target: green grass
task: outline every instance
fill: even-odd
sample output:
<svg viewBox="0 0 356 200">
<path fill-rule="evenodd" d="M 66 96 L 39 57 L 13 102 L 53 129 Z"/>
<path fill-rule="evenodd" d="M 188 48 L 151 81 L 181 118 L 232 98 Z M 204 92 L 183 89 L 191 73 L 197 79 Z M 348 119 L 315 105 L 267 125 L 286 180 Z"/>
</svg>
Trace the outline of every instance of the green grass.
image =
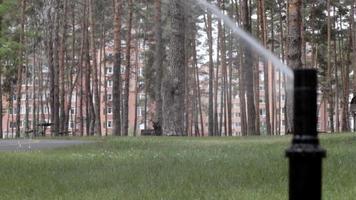
<svg viewBox="0 0 356 200">
<path fill-rule="evenodd" d="M 288 199 L 288 161 L 284 156 L 284 150 L 289 147 L 290 137 L 209 138 L 174 138 L 142 137 L 140 138 L 112 138 L 100 140 L 94 144 L 85 145 L 59 149 L 22 153 L 0 153 L 0 199 L 14 200 L 19 199 L 81 199 L 85 200 L 96 199 L 118 199 L 122 200 L 137 199 L 234 199 L 269 200 Z M 322 146 L 328 150 L 328 157 L 324 162 L 323 199 L 338 200 L 344 200 L 354 199 L 356 195 L 356 135 L 348 134 L 322 136 Z"/>
</svg>

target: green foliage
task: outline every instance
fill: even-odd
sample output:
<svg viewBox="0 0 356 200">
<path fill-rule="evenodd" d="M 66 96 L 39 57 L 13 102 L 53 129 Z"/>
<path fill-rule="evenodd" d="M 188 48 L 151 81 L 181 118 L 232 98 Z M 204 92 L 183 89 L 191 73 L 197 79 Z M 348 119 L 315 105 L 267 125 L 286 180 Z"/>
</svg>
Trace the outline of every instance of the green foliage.
<svg viewBox="0 0 356 200">
<path fill-rule="evenodd" d="M 16 81 L 15 77 L 16 71 L 16 67 L 19 61 L 18 54 L 19 50 L 21 47 L 18 41 L 19 36 L 17 30 L 18 30 L 17 23 L 17 19 L 18 15 L 17 10 L 17 1 L 9 0 L 5 0 L 0 6 L 0 15 L 2 19 L 1 23 L 0 44 L 0 70 L 3 75 L 4 79 L 2 86 L 5 94 L 9 94 L 13 86 Z"/>
<path fill-rule="evenodd" d="M 0 4 L 0 16 L 6 15 L 6 14 L 10 12 L 8 11 L 13 11 L 14 9 L 14 7 L 15 9 L 17 5 L 17 1 L 11 0 L 3 0 L 3 2 L 4 3 Z"/>
</svg>

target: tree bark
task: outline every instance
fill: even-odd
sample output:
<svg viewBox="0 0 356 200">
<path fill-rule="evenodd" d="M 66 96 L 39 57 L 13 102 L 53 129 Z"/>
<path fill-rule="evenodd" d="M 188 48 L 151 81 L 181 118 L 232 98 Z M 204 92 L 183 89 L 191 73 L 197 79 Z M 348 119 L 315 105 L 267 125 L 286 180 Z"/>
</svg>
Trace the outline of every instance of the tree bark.
<svg viewBox="0 0 356 200">
<path fill-rule="evenodd" d="M 53 47 L 53 79 L 51 87 L 52 92 L 51 95 L 52 102 L 51 109 L 51 119 L 53 124 L 51 128 L 52 135 L 57 136 L 59 135 L 60 129 L 60 118 L 59 120 L 60 114 L 60 97 L 59 93 L 60 89 L 59 77 L 60 63 L 59 53 L 60 45 L 60 39 L 59 35 L 60 27 L 60 16 L 61 4 L 58 0 L 55 4 L 54 33 L 53 31 L 54 36 Z"/>
<path fill-rule="evenodd" d="M 301 30 L 302 16 L 301 14 L 302 0 L 289 0 L 288 13 L 289 13 L 288 20 L 288 39 L 289 37 L 288 46 L 288 64 L 292 69 L 301 68 L 302 66 L 301 37 Z M 293 95 L 291 90 L 287 89 L 286 92 L 287 92 L 286 99 L 287 121 L 286 119 L 288 129 L 285 131 L 288 133 L 294 133 L 293 120 Z M 288 80 L 287 84 L 292 84 L 290 80 Z"/>
<path fill-rule="evenodd" d="M 24 49 L 23 47 L 25 43 L 25 13 L 27 0 L 22 0 L 21 3 L 21 21 L 20 40 L 20 44 L 21 46 L 19 52 L 19 64 L 17 68 L 17 98 L 16 103 L 17 107 L 16 114 L 16 139 L 20 137 L 21 118 L 20 114 L 21 108 L 21 101 L 22 81 L 23 67 L 24 53 Z"/>
<path fill-rule="evenodd" d="M 114 25 L 114 58 L 113 81 L 113 135 L 117 136 L 121 136 L 121 81 L 121 22 L 122 4 L 122 0 L 115 0 L 114 3 L 115 12 Z"/>
<path fill-rule="evenodd" d="M 128 7 L 129 13 L 127 25 L 126 48 L 126 61 L 125 78 L 124 97 L 123 102 L 124 100 L 123 113 L 123 133 L 121 133 L 125 136 L 128 136 L 129 126 L 129 106 L 130 86 L 130 82 L 131 76 L 130 78 L 131 68 L 131 45 L 132 35 L 131 37 L 132 31 L 132 27 L 133 9 L 132 0 L 128 0 Z"/>
<path fill-rule="evenodd" d="M 59 87 L 60 111 L 60 117 L 59 132 L 63 133 L 65 132 L 66 120 L 66 100 L 65 96 L 67 95 L 66 92 L 66 88 L 65 84 L 66 80 L 65 72 L 66 68 L 66 50 L 67 50 L 66 46 L 67 26 L 67 15 L 68 1 L 64 0 L 63 5 L 60 6 L 64 6 L 63 12 L 61 16 L 62 18 L 62 32 L 60 40 L 60 44 L 59 61 L 59 75 L 60 83 Z"/>
<path fill-rule="evenodd" d="M 256 118 L 255 97 L 254 90 L 253 65 L 252 58 L 253 60 L 251 49 L 250 51 L 249 47 L 245 46 L 244 49 L 244 59 L 243 72 L 245 75 L 245 83 L 247 102 L 247 119 L 248 117 L 247 124 L 247 133 L 252 135 L 256 134 Z M 247 0 L 243 0 L 242 9 L 243 10 L 242 15 L 243 23 L 244 27 L 247 32 L 251 32 L 250 15 L 248 2 Z"/>
<path fill-rule="evenodd" d="M 184 130 L 184 104 L 185 84 L 184 80 L 185 76 L 185 52 L 184 48 L 185 40 L 185 36 L 184 9 L 181 0 L 170 0 L 170 6 L 169 6 L 171 14 L 171 30 L 170 45 L 169 62 L 169 66 L 165 75 L 164 82 L 165 87 L 162 88 L 164 96 L 163 99 L 163 135 L 171 135 L 180 136 L 185 135 Z"/>
<path fill-rule="evenodd" d="M 102 135 L 101 128 L 101 117 L 100 119 L 101 114 L 100 103 L 101 101 L 99 89 L 99 79 L 98 75 L 97 56 L 97 51 L 95 37 L 96 28 L 95 17 L 95 1 L 91 0 L 89 0 L 90 23 L 90 27 L 91 27 L 90 31 L 91 49 L 91 53 L 92 65 L 93 73 L 92 77 L 93 81 L 93 86 L 94 106 L 94 121 L 95 119 L 94 126 L 94 130 L 95 134 L 100 136 Z"/>
<path fill-rule="evenodd" d="M 214 96 L 213 92 L 214 82 L 214 73 L 213 54 L 213 47 L 212 28 L 212 21 L 210 13 L 209 15 L 208 13 L 207 20 L 205 20 L 207 36 L 208 37 L 209 55 L 209 83 L 208 112 L 208 134 L 209 136 L 213 136 L 215 131 L 214 130 Z M 204 19 L 206 19 L 205 17 L 204 15 Z"/>
<path fill-rule="evenodd" d="M 267 62 L 268 61 L 264 61 L 264 88 L 265 94 L 266 116 L 266 127 L 267 135 L 272 135 L 271 123 L 270 112 L 269 91 L 269 86 L 268 88 L 269 80 L 269 66 Z M 264 0 L 259 0 L 259 9 L 260 29 L 260 37 L 265 48 L 266 46 L 267 48 L 267 21 L 265 11 L 265 4 Z"/>
<path fill-rule="evenodd" d="M 330 0 L 327 0 L 327 14 L 328 12 L 327 21 L 327 75 L 326 79 L 327 83 L 327 96 L 329 107 L 328 111 L 330 124 L 330 132 L 334 132 L 334 98 L 332 88 L 332 76 L 331 57 L 331 21 L 330 4 Z"/>
<path fill-rule="evenodd" d="M 158 134 L 162 132 L 162 92 L 161 94 L 162 86 L 162 78 L 163 72 L 162 70 L 164 49 L 162 39 L 162 30 L 161 9 L 161 0 L 155 0 L 154 5 L 155 3 L 155 17 L 154 19 L 155 23 L 154 34 L 156 44 L 155 48 L 154 57 L 154 62 L 153 64 L 154 70 L 156 74 L 154 82 L 154 88 L 155 106 L 155 110 L 153 122 L 155 124 L 156 134 Z"/>
</svg>

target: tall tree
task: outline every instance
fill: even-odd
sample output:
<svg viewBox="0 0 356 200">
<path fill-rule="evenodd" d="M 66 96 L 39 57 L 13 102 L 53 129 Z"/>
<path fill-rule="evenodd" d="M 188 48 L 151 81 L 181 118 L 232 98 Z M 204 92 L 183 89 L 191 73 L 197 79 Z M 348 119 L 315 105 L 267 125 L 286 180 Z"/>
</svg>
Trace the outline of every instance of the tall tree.
<svg viewBox="0 0 356 200">
<path fill-rule="evenodd" d="M 170 0 L 169 3 L 170 3 L 169 7 L 171 15 L 170 18 L 171 26 L 170 41 L 169 64 L 168 68 L 165 73 L 164 82 L 165 87 L 163 87 L 163 134 L 168 135 L 175 135 L 180 136 L 185 135 L 184 130 L 184 104 L 185 100 L 184 96 L 185 92 L 185 65 L 184 67 L 185 59 L 185 29 L 184 14 L 185 10 L 182 0 Z"/>
<path fill-rule="evenodd" d="M 23 68 L 24 54 L 25 34 L 25 13 L 27 0 L 22 0 L 21 3 L 21 21 L 20 38 L 20 42 L 19 42 L 21 46 L 19 52 L 19 63 L 17 69 L 17 97 L 16 102 L 17 100 L 16 113 L 16 138 L 20 137 L 21 115 L 20 116 L 21 106 L 22 84 Z"/>
<path fill-rule="evenodd" d="M 128 10 L 129 14 L 128 19 L 126 43 L 126 60 L 125 79 L 124 96 L 123 117 L 123 132 L 122 134 L 126 136 L 128 135 L 129 127 L 129 106 L 130 86 L 130 82 L 131 76 L 130 78 L 131 68 L 131 51 L 132 31 L 133 5 L 132 1 L 134 0 L 129 0 L 128 3 Z"/>
<path fill-rule="evenodd" d="M 161 91 L 162 85 L 162 79 L 163 71 L 162 73 L 163 58 L 164 50 L 162 38 L 162 29 L 161 8 L 161 0 L 155 0 L 155 19 L 154 17 L 155 25 L 154 31 L 155 33 L 155 41 L 156 43 L 154 55 L 154 61 L 153 66 L 156 74 L 155 79 L 154 86 L 155 108 L 155 113 L 154 120 L 156 131 L 161 132 L 162 130 L 162 95 Z"/>
<path fill-rule="evenodd" d="M 302 17 L 301 12 L 302 4 L 302 0 L 289 0 L 288 13 L 289 13 L 288 20 L 288 39 L 289 37 L 288 46 L 288 65 L 293 69 L 299 68 L 302 66 L 301 37 L 301 31 Z M 290 90 L 287 89 L 286 109 L 287 111 L 286 116 L 287 114 L 287 124 L 288 130 L 285 131 L 288 133 L 294 132 L 293 121 L 293 96 Z"/>
<path fill-rule="evenodd" d="M 264 65 L 264 88 L 265 94 L 266 116 L 266 122 L 267 134 L 270 135 L 272 134 L 271 123 L 270 112 L 270 108 L 269 95 L 270 97 L 269 90 L 269 86 L 268 88 L 269 82 L 269 67 L 267 62 L 265 60 Z M 265 48 L 266 46 L 267 48 L 267 19 L 265 9 L 265 1 L 263 0 L 259 0 L 258 3 L 258 11 L 260 31 L 260 37 Z"/>
<path fill-rule="evenodd" d="M 331 15 L 330 0 L 327 0 L 327 14 L 328 12 L 327 19 L 327 73 L 326 77 L 327 85 L 327 98 L 329 106 L 328 113 L 329 113 L 330 129 L 331 132 L 334 132 L 334 99 L 332 85 L 332 75 L 331 56 Z"/>
<path fill-rule="evenodd" d="M 58 135 L 60 131 L 60 118 L 59 120 L 60 112 L 60 100 L 59 91 L 60 87 L 59 82 L 60 58 L 59 59 L 60 40 L 60 35 L 59 37 L 60 29 L 60 19 L 62 6 L 60 1 L 56 1 L 54 7 L 54 18 L 53 20 L 54 24 L 53 35 L 54 36 L 52 44 L 53 46 L 53 74 L 51 78 L 52 79 L 53 77 L 53 80 L 51 80 L 51 91 L 50 93 L 52 102 L 51 105 L 51 121 L 53 124 L 51 128 L 52 135 L 58 136 Z"/>
<path fill-rule="evenodd" d="M 92 64 L 93 74 L 92 78 L 93 80 L 94 110 L 95 119 L 94 126 L 95 134 L 101 136 L 101 119 L 100 104 L 101 100 L 99 90 L 99 79 L 98 75 L 97 56 L 97 52 L 95 36 L 96 30 L 95 15 L 94 17 L 95 11 L 95 1 L 91 0 L 89 0 L 90 23 L 90 28 L 91 26 L 90 32 L 91 54 Z"/>
<path fill-rule="evenodd" d="M 256 112 L 255 103 L 254 84 L 253 67 L 253 62 L 252 53 L 248 46 L 244 46 L 244 62 L 242 73 L 244 74 L 245 78 L 245 83 L 244 84 L 246 89 L 247 107 L 247 130 L 248 134 L 256 134 L 257 127 L 256 126 Z M 243 0 L 242 5 L 242 19 L 245 30 L 251 33 L 250 12 L 248 1 L 249 0 Z"/>
<path fill-rule="evenodd" d="M 114 19 L 114 58 L 113 81 L 113 130 L 113 135 L 120 136 L 121 136 L 121 26 L 122 4 L 122 0 L 115 0 L 114 3 L 114 14 L 115 12 Z"/>
<path fill-rule="evenodd" d="M 205 27 L 207 34 L 208 42 L 209 62 L 209 83 L 208 112 L 208 135 L 213 137 L 214 133 L 214 106 L 214 97 L 213 93 L 214 81 L 214 72 L 213 53 L 213 43 L 212 24 L 212 18 L 211 14 L 207 14 L 207 19 L 204 14 Z"/>
</svg>

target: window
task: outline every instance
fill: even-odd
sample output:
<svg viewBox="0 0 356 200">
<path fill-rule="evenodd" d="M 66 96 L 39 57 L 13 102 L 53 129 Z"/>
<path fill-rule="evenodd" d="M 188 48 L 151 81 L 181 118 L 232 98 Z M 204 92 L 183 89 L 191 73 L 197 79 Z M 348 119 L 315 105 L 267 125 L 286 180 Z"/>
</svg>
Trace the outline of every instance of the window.
<svg viewBox="0 0 356 200">
<path fill-rule="evenodd" d="M 113 87 L 113 81 L 111 80 L 107 80 L 107 87 Z"/>
<path fill-rule="evenodd" d="M 143 113 L 143 111 L 142 107 L 138 107 L 137 110 L 137 115 L 138 117 L 142 117 Z"/>
<path fill-rule="evenodd" d="M 26 111 L 25 106 L 21 106 L 20 110 L 20 114 L 25 114 Z"/>
<path fill-rule="evenodd" d="M 112 121 L 108 121 L 107 124 L 107 128 L 112 128 Z"/>
<path fill-rule="evenodd" d="M 140 68 L 139 69 L 139 76 L 142 77 L 143 77 L 144 73 L 144 71 L 142 67 Z"/>
<path fill-rule="evenodd" d="M 113 67 L 106 67 L 106 74 L 109 75 L 113 74 Z"/>
<path fill-rule="evenodd" d="M 27 109 L 27 113 L 32 114 L 32 107 L 28 107 Z"/>
<path fill-rule="evenodd" d="M 112 101 L 112 94 L 107 94 L 107 101 Z"/>
<path fill-rule="evenodd" d="M 74 127 L 74 122 L 72 121 L 71 120 L 69 126 L 72 130 Z"/>
<path fill-rule="evenodd" d="M 44 114 L 48 114 L 48 107 L 44 107 L 44 112 L 43 110 Z"/>
<path fill-rule="evenodd" d="M 139 96 L 139 100 L 144 100 L 145 98 L 145 94 L 144 93 L 140 93 Z"/>
<path fill-rule="evenodd" d="M 71 108 L 70 112 L 73 116 L 75 113 L 75 108 Z"/>
<path fill-rule="evenodd" d="M 107 114 L 110 114 L 108 115 L 112 114 L 112 107 L 107 107 Z"/>
</svg>

